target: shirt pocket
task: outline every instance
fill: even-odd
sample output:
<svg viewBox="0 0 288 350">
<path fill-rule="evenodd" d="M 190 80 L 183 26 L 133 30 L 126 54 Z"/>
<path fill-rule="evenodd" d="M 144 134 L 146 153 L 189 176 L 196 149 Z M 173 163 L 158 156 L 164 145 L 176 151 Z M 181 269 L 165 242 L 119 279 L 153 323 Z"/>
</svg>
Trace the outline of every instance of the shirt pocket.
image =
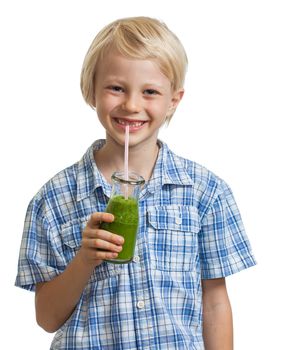
<svg viewBox="0 0 288 350">
<path fill-rule="evenodd" d="M 148 208 L 148 231 L 149 253 L 151 261 L 151 266 L 159 270 L 178 271 L 190 271 L 195 268 L 196 260 L 198 256 L 198 233 L 200 230 L 200 222 L 197 208 L 189 206 L 170 205 L 159 206 Z"/>
<path fill-rule="evenodd" d="M 82 233 L 85 228 L 90 217 L 91 216 L 73 220 L 63 225 L 62 228 L 61 233 L 64 246 L 63 250 L 64 252 L 65 258 L 67 265 L 74 258 L 81 246 L 82 237 Z M 122 267 L 112 263 L 108 263 L 104 261 L 101 265 L 97 266 L 91 276 L 89 282 L 105 279 L 118 274 L 122 272 Z"/>
<path fill-rule="evenodd" d="M 68 222 L 61 226 L 61 235 L 64 246 L 63 250 L 67 264 L 74 258 L 78 250 L 80 249 L 81 245 L 82 236 L 82 232 L 84 229 L 88 220 L 88 218 L 83 218 L 79 219 L 75 219 Z"/>
</svg>

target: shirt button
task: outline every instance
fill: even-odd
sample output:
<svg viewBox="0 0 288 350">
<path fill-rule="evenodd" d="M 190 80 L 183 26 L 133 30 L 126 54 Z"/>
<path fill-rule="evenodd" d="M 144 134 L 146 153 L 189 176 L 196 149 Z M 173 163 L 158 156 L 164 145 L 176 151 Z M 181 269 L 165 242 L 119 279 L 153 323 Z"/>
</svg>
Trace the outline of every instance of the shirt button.
<svg viewBox="0 0 288 350">
<path fill-rule="evenodd" d="M 142 309 L 144 308 L 145 304 L 146 303 L 142 300 L 140 301 L 138 301 L 137 304 L 137 308 Z"/>
<path fill-rule="evenodd" d="M 181 217 L 176 217 L 175 219 L 175 223 L 178 225 L 179 225 L 183 222 L 182 221 Z"/>
<path fill-rule="evenodd" d="M 138 263 L 139 263 L 140 259 L 140 257 L 138 256 L 134 256 L 133 258 L 133 262 Z"/>
</svg>

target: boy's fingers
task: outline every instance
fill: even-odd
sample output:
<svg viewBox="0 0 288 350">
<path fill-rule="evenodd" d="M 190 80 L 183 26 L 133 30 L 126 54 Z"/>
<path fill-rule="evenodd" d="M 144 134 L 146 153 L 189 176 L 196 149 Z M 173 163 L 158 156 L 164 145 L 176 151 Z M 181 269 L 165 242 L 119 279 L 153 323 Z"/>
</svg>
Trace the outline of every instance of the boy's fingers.
<svg viewBox="0 0 288 350">
<path fill-rule="evenodd" d="M 101 251 L 97 250 L 96 252 L 95 250 L 95 254 L 96 260 L 106 260 L 113 259 L 117 258 L 118 254 L 119 253 L 113 252 Z"/>
<path fill-rule="evenodd" d="M 90 248 L 94 248 L 106 251 L 114 252 L 118 252 L 118 253 L 122 250 L 122 246 L 120 245 L 116 245 L 107 241 L 99 239 L 92 239 L 94 240 L 89 240 L 89 242 L 88 243 Z"/>
<path fill-rule="evenodd" d="M 124 239 L 123 237 L 105 230 L 98 229 L 97 232 L 94 228 L 94 230 L 86 230 L 85 238 L 88 239 L 99 239 L 116 244 L 117 245 L 121 245 L 124 243 Z"/>
<path fill-rule="evenodd" d="M 108 213 L 101 212 L 97 212 L 92 214 L 88 222 L 87 221 L 87 226 L 91 227 L 89 228 L 94 228 L 99 227 L 100 223 L 103 222 L 111 222 L 114 220 L 114 216 L 112 214 Z"/>
</svg>

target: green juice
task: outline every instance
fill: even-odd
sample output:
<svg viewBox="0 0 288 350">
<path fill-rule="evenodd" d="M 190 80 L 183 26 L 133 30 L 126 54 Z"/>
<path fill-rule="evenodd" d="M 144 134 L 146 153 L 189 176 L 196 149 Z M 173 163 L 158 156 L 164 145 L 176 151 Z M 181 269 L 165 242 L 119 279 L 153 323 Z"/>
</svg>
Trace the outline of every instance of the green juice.
<svg viewBox="0 0 288 350">
<path fill-rule="evenodd" d="M 122 251 L 118 255 L 117 259 L 106 260 L 113 263 L 127 263 L 132 260 L 134 253 L 138 228 L 139 215 L 138 210 L 138 202 L 136 198 L 130 197 L 126 199 L 121 195 L 114 195 L 109 201 L 105 212 L 112 213 L 114 216 L 114 221 L 111 223 L 102 223 L 101 228 L 103 229 L 119 235 L 123 237 L 125 241 L 124 242 Z"/>
</svg>

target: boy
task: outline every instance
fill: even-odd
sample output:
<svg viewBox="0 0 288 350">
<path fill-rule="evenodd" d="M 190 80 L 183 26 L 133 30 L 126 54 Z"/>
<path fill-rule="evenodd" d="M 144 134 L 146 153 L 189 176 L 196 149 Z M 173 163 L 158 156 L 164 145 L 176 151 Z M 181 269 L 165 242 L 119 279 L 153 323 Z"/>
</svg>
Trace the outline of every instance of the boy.
<svg viewBox="0 0 288 350">
<path fill-rule="evenodd" d="M 92 42 L 84 61 L 81 77 L 81 88 L 85 101 L 96 109 L 98 117 L 106 131 L 106 140 L 96 141 L 79 162 L 57 174 L 35 195 L 28 208 L 20 254 L 16 285 L 36 292 L 36 316 L 38 324 L 49 332 L 57 331 L 50 349 L 126 349 L 199 349 L 220 350 L 232 349 L 232 315 L 224 277 L 255 264 L 236 204 L 227 184 L 205 168 L 191 161 L 176 156 L 158 137 L 159 128 L 171 118 L 184 93 L 183 87 L 187 61 L 184 49 L 175 35 L 161 22 L 144 16 L 115 21 L 103 29 Z M 116 265 L 103 260 L 116 258 L 122 248 L 123 237 L 100 229 L 100 222 L 113 222 L 113 214 L 104 213 L 111 190 L 110 178 L 114 171 L 123 169 L 125 125 L 130 125 L 129 169 L 143 176 L 147 180 L 139 198 L 140 222 L 134 259 L 130 264 Z"/>
</svg>

